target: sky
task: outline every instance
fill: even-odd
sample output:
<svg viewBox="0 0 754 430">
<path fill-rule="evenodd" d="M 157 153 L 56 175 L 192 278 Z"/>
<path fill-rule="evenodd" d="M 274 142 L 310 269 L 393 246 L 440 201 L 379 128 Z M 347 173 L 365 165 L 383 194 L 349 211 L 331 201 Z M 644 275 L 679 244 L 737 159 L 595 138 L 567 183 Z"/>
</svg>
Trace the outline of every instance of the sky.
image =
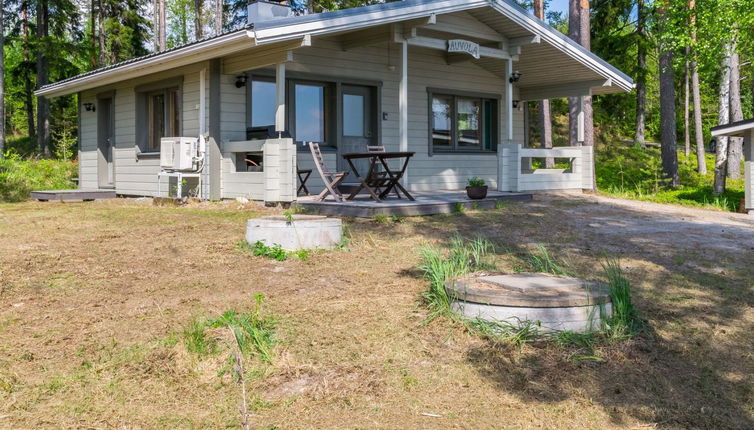
<svg viewBox="0 0 754 430">
<path fill-rule="evenodd" d="M 551 0 L 549 6 L 549 10 L 555 11 L 566 12 L 568 11 L 568 0 Z"/>
</svg>

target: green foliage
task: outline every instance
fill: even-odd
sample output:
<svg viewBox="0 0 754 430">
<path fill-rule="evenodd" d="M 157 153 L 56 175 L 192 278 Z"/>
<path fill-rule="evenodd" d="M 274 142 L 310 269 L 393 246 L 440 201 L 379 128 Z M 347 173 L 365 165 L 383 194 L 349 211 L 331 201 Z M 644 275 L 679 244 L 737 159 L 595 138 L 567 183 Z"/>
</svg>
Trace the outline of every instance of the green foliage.
<svg viewBox="0 0 754 430">
<path fill-rule="evenodd" d="M 481 187 L 485 185 L 485 180 L 479 177 L 474 177 L 467 180 L 467 186 L 472 187 Z"/>
<path fill-rule="evenodd" d="M 264 301 L 264 296 L 259 294 L 254 296 L 254 304 L 248 312 L 242 313 L 235 310 L 227 310 L 218 317 L 210 319 L 202 317 L 195 318 L 183 329 L 182 336 L 184 344 L 189 352 L 196 354 L 202 357 L 218 353 L 221 349 L 224 334 L 222 330 L 231 330 L 242 354 L 248 357 L 255 357 L 264 363 L 271 363 L 273 356 L 272 352 L 276 342 L 275 335 L 276 321 L 274 317 L 263 309 Z M 211 329 L 221 330 L 214 335 L 210 334 Z M 233 350 L 234 346 L 226 345 L 226 349 Z"/>
<path fill-rule="evenodd" d="M 388 224 L 390 221 L 387 215 L 383 214 L 376 214 L 372 217 L 372 221 L 378 224 Z"/>
<path fill-rule="evenodd" d="M 625 277 L 618 261 L 614 259 L 607 259 L 602 265 L 608 281 L 610 295 L 613 315 L 608 318 L 602 317 L 602 331 L 609 338 L 621 338 L 630 337 L 634 335 L 639 331 L 641 322 L 633 303 L 631 293 L 632 288 L 629 280 Z"/>
<path fill-rule="evenodd" d="M 441 315 L 454 317 L 450 307 L 451 300 L 444 285 L 448 280 L 460 277 L 478 270 L 494 269 L 494 265 L 490 260 L 490 256 L 494 251 L 494 245 L 486 239 L 482 238 L 467 240 L 459 236 L 454 236 L 451 240 L 450 250 L 446 252 L 437 247 L 426 245 L 420 249 L 420 253 L 422 262 L 419 268 L 423 273 L 424 278 L 429 281 L 429 288 L 421 295 L 430 310 L 428 322 Z"/>
<path fill-rule="evenodd" d="M 744 197 L 743 181 L 729 180 L 726 192 L 720 196 L 713 196 L 712 189 L 714 166 L 714 155 L 707 155 L 708 174 L 704 176 L 697 173 L 695 156 L 687 157 L 679 152 L 679 172 L 681 180 L 681 187 L 677 189 L 669 189 L 664 186 L 662 179 L 660 151 L 655 148 L 642 148 L 638 146 L 624 146 L 617 145 L 605 148 L 597 154 L 596 167 L 598 189 L 602 192 L 619 197 L 710 208 L 731 211 L 737 211 L 740 200 Z"/>
<path fill-rule="evenodd" d="M 497 342 L 505 342 L 519 347 L 525 344 L 530 343 L 542 336 L 541 329 L 541 322 L 537 321 L 524 320 L 506 321 L 496 321 L 492 322 L 477 318 L 464 321 L 466 325 L 471 331 L 478 333 L 481 336 Z"/>
<path fill-rule="evenodd" d="M 271 246 L 266 245 L 263 241 L 258 241 L 253 244 L 251 244 L 245 241 L 241 241 L 236 244 L 237 248 L 243 252 L 250 253 L 256 256 L 261 256 L 280 261 L 284 261 L 291 257 L 304 261 L 310 257 L 311 251 L 304 249 L 289 252 L 284 250 L 279 244 L 274 244 Z"/>
<path fill-rule="evenodd" d="M 456 214 L 460 215 L 465 213 L 466 209 L 465 205 L 461 202 L 456 202 L 454 206 L 454 210 Z"/>
<path fill-rule="evenodd" d="M 540 273 L 546 273 L 561 276 L 573 276 L 568 270 L 564 268 L 565 264 L 557 258 L 551 255 L 545 246 L 539 243 L 536 247 L 536 251 L 530 252 L 523 257 L 523 261 L 528 265 L 528 271 Z"/>
<path fill-rule="evenodd" d="M 70 189 L 76 187 L 72 180 L 77 174 L 77 162 L 46 159 L 39 160 L 31 159 L 23 159 L 8 152 L 5 159 L 0 159 L 0 201 L 11 202 L 16 202 L 28 199 L 31 191 L 38 190 L 63 189 Z"/>
</svg>

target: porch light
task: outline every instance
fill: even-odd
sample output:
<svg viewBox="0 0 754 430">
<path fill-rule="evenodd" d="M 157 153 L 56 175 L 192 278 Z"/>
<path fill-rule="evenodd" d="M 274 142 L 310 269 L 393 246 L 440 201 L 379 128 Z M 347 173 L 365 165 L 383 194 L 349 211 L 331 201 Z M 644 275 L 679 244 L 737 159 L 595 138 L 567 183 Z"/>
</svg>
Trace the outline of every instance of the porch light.
<svg viewBox="0 0 754 430">
<path fill-rule="evenodd" d="M 246 75 L 241 75 L 237 76 L 235 84 L 236 88 L 241 88 L 245 86 L 247 86 L 246 85 L 248 78 Z"/>
<path fill-rule="evenodd" d="M 96 107 L 93 103 L 89 102 L 85 103 L 83 103 L 83 105 L 86 111 L 91 112 L 92 112 L 96 111 Z"/>
<path fill-rule="evenodd" d="M 519 107 L 520 101 L 521 100 L 513 100 L 512 103 L 512 107 L 516 109 Z"/>
<path fill-rule="evenodd" d="M 515 83 L 519 81 L 521 77 L 522 74 L 518 71 L 516 71 L 512 73 L 509 79 L 510 84 L 511 83 Z"/>
</svg>

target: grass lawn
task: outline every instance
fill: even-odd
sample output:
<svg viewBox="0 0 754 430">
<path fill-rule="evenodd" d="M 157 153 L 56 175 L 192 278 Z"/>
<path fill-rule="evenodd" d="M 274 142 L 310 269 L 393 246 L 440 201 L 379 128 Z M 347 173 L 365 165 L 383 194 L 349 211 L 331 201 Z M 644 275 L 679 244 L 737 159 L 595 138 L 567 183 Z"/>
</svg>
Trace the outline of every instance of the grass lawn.
<svg viewBox="0 0 754 430">
<path fill-rule="evenodd" d="M 736 218 L 717 225 L 718 212 L 706 215 L 667 213 L 630 206 L 614 206 L 596 197 L 544 198 L 530 203 L 505 205 L 503 209 L 391 221 L 347 220 L 347 248 L 281 261 L 254 255 L 236 244 L 243 239 L 247 219 L 273 210 L 230 202 L 158 208 L 145 201 L 119 200 L 84 203 L 17 203 L 0 205 L 0 428 L 238 428 L 242 388 L 237 382 L 239 356 L 242 363 L 251 428 L 532 428 L 595 429 L 618 428 L 754 428 L 754 226 Z M 542 243 L 573 272 L 588 279 L 601 279 L 604 255 L 617 256 L 634 287 L 635 302 L 647 328 L 633 340 L 584 347 L 537 340 L 519 345 L 483 338 L 442 316 L 427 324 L 428 311 L 419 298 L 428 285 L 418 269 L 420 246 L 429 243 L 446 248 L 456 232 L 468 237 L 485 236 L 496 245 L 495 264 L 505 272 L 520 266 L 527 251 Z"/>
</svg>

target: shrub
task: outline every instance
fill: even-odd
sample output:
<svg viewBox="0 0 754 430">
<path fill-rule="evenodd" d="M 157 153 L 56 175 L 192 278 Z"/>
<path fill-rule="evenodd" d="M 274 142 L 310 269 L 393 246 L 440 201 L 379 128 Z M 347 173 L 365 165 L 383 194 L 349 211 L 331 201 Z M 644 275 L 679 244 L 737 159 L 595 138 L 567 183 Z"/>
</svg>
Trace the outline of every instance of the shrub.
<svg viewBox="0 0 754 430">
<path fill-rule="evenodd" d="M 7 158 L 0 160 L 0 201 L 11 202 L 16 202 L 28 199 L 32 190 L 66 189 L 74 188 L 75 184 L 72 180 L 77 174 L 77 162 L 46 159 L 22 159 L 14 154 L 8 154 Z"/>
</svg>

